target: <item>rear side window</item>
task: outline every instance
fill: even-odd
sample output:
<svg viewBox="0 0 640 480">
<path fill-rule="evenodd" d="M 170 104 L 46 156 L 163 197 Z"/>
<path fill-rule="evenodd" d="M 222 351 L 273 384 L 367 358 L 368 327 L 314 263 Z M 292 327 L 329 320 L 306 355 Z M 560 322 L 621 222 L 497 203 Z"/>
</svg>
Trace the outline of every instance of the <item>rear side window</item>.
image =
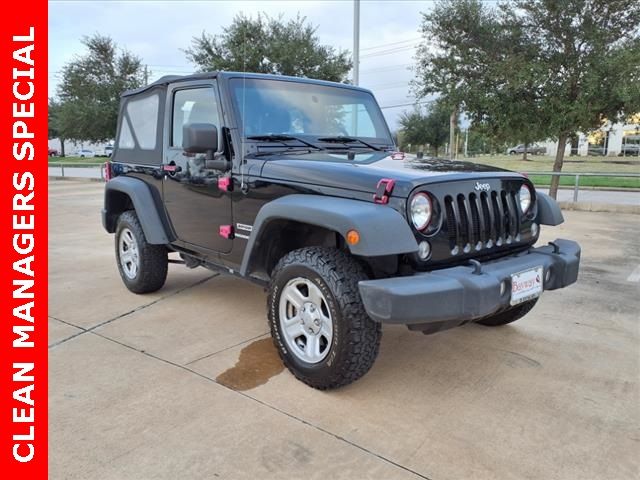
<svg viewBox="0 0 640 480">
<path fill-rule="evenodd" d="M 138 148 L 144 150 L 156 150 L 158 118 L 159 97 L 156 93 L 142 98 L 128 101 L 126 105 L 126 118 L 122 124 L 118 147 L 122 149 L 131 149 Z"/>
<path fill-rule="evenodd" d="M 172 134 L 171 145 L 175 147 L 182 147 L 183 128 L 186 124 L 193 123 L 207 123 L 212 124 L 219 128 L 219 120 L 216 95 L 213 87 L 200 87 L 175 91 L 174 96 L 172 122 Z"/>
</svg>

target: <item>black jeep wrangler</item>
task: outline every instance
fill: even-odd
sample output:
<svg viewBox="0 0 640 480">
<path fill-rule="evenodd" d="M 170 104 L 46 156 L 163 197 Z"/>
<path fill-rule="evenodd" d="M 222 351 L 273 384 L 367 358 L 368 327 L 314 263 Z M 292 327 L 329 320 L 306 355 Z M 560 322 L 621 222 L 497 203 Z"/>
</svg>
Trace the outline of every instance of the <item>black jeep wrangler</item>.
<svg viewBox="0 0 640 480">
<path fill-rule="evenodd" d="M 270 75 L 219 72 L 165 77 L 148 86 L 122 94 L 116 144 L 108 170 L 102 219 L 105 230 L 115 234 L 115 251 L 121 278 L 130 291 L 142 294 L 160 289 L 166 280 L 169 252 L 178 252 L 187 268 L 200 266 L 246 278 L 268 288 L 268 319 L 274 342 L 284 363 L 296 377 L 315 388 L 330 389 L 355 381 L 370 369 L 378 353 L 382 323 L 406 324 L 411 330 L 432 333 L 473 321 L 493 327 L 515 321 L 532 309 L 543 290 L 563 288 L 577 280 L 580 248 L 575 242 L 562 239 L 534 249 L 541 225 L 558 225 L 564 220 L 557 204 L 521 174 L 475 164 L 399 154 L 376 100 L 369 90 L 342 84 Z"/>
</svg>

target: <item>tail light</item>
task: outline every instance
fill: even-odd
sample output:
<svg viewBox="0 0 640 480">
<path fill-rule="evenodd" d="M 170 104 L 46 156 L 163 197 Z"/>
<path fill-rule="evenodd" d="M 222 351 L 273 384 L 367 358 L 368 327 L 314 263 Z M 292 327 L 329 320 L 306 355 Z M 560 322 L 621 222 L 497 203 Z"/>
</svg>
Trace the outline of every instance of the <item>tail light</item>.
<svg viewBox="0 0 640 480">
<path fill-rule="evenodd" d="M 104 177 L 105 181 L 108 181 L 112 179 L 113 175 L 112 176 L 111 162 L 106 162 L 103 164 L 104 172 Z"/>
</svg>

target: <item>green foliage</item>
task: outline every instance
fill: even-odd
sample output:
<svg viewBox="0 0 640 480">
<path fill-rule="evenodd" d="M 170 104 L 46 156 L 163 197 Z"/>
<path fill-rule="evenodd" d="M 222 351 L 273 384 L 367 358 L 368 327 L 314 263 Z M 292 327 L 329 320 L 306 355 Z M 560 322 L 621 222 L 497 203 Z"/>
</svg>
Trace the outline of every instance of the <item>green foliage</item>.
<svg viewBox="0 0 640 480">
<path fill-rule="evenodd" d="M 513 0 L 496 8 L 476 0 L 440 0 L 430 13 L 423 14 L 422 32 L 426 42 L 418 50 L 417 79 L 413 87 L 420 96 L 439 92 L 451 103 L 460 105 L 476 123 L 482 124 L 502 138 L 525 143 L 549 137 L 558 138 L 560 143 L 554 169 L 561 170 L 565 142 L 576 131 L 586 132 L 600 127 L 603 121 L 622 121 L 640 109 L 640 3 L 621 0 Z"/>
<path fill-rule="evenodd" d="M 61 137 L 62 134 L 60 126 L 60 108 L 61 106 L 59 102 L 52 98 L 49 98 L 48 107 L 48 137 L 49 139 Z"/>
<path fill-rule="evenodd" d="M 233 23 L 219 35 L 210 35 L 203 31 L 200 37 L 192 38 L 192 44 L 185 52 L 188 60 L 193 63 L 202 71 L 220 70 L 265 73 L 313 78 L 339 82 L 345 82 L 352 65 L 348 51 L 337 51 L 332 47 L 321 45 L 316 33 L 317 27 L 306 23 L 306 18 L 298 16 L 286 22 L 281 17 L 271 18 L 265 14 L 259 14 L 254 20 L 241 14 L 234 18 Z"/>
<path fill-rule="evenodd" d="M 49 97 L 48 108 L 48 139 L 57 138 L 60 140 L 61 148 L 60 156 L 65 156 L 65 136 L 64 129 L 62 126 L 62 106 L 59 101 Z"/>
<path fill-rule="evenodd" d="M 120 96 L 123 91 L 142 86 L 144 82 L 144 71 L 140 58 L 126 51 L 118 51 L 117 45 L 111 38 L 97 34 L 91 37 L 84 37 L 83 42 L 88 51 L 85 55 L 77 56 L 62 68 L 62 80 L 57 90 L 58 97 L 55 110 L 57 130 L 59 136 L 67 139 L 98 142 L 107 141 L 115 137 Z"/>
<path fill-rule="evenodd" d="M 468 136 L 467 151 L 469 156 L 472 156 L 480 154 L 504 154 L 507 147 L 506 141 L 493 133 L 483 125 L 476 125 L 469 129 Z"/>
<path fill-rule="evenodd" d="M 448 141 L 450 128 L 449 125 L 450 113 L 446 106 L 438 101 L 424 108 L 417 106 L 410 112 L 403 112 L 399 120 L 402 130 L 402 138 L 403 144 L 410 144 L 415 146 L 428 145 L 434 149 L 434 153 L 437 157 L 440 148 Z"/>
</svg>

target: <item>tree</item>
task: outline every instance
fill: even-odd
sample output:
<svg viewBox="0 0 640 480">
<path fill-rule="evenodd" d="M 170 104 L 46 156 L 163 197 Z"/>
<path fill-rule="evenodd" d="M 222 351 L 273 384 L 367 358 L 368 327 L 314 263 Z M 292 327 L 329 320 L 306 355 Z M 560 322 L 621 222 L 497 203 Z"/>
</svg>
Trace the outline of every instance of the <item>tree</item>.
<svg viewBox="0 0 640 480">
<path fill-rule="evenodd" d="M 144 82 L 144 70 L 140 58 L 126 51 L 118 51 L 117 45 L 111 38 L 97 34 L 91 37 L 86 37 L 81 41 L 89 51 L 84 55 L 77 56 L 62 68 L 62 79 L 57 91 L 59 107 L 57 111 L 59 134 L 67 139 L 101 142 L 115 138 L 120 95 L 123 91 L 142 86 Z"/>
<path fill-rule="evenodd" d="M 399 122 L 402 128 L 403 142 L 415 145 L 428 145 L 434 149 L 435 156 L 438 156 L 439 148 L 446 143 L 449 136 L 449 110 L 445 105 L 439 102 L 435 102 L 424 108 L 417 106 L 410 112 L 403 112 L 399 120 Z"/>
<path fill-rule="evenodd" d="M 333 47 L 321 45 L 316 33 L 317 27 L 306 23 L 306 18 L 298 16 L 286 22 L 281 17 L 271 18 L 265 14 L 259 14 L 254 20 L 241 14 L 234 18 L 232 24 L 219 35 L 210 35 L 204 32 L 198 37 L 193 37 L 191 46 L 185 50 L 187 58 L 201 71 L 220 70 L 265 73 L 322 79 L 344 83 L 352 66 L 348 51 L 336 51 Z"/>
<path fill-rule="evenodd" d="M 616 0 L 514 0 L 495 9 L 476 0 L 441 0 L 429 14 L 423 14 L 422 32 L 426 39 L 434 39 L 436 49 L 426 41 L 418 51 L 417 79 L 414 86 L 419 96 L 439 92 L 451 102 L 458 102 L 476 122 L 490 125 L 493 130 L 502 132 L 501 136 L 527 142 L 549 137 L 556 138 L 559 145 L 552 170 L 561 172 L 567 141 L 578 131 L 586 132 L 599 128 L 603 120 L 620 121 L 640 110 L 640 43 L 638 25 L 640 21 L 640 3 Z M 553 177 L 550 192 L 555 199 L 559 177 Z"/>
<path fill-rule="evenodd" d="M 61 127 L 61 104 L 53 98 L 49 98 L 48 107 L 48 139 L 58 138 L 60 142 L 60 156 L 65 157 L 65 136 L 62 128 Z"/>
</svg>

